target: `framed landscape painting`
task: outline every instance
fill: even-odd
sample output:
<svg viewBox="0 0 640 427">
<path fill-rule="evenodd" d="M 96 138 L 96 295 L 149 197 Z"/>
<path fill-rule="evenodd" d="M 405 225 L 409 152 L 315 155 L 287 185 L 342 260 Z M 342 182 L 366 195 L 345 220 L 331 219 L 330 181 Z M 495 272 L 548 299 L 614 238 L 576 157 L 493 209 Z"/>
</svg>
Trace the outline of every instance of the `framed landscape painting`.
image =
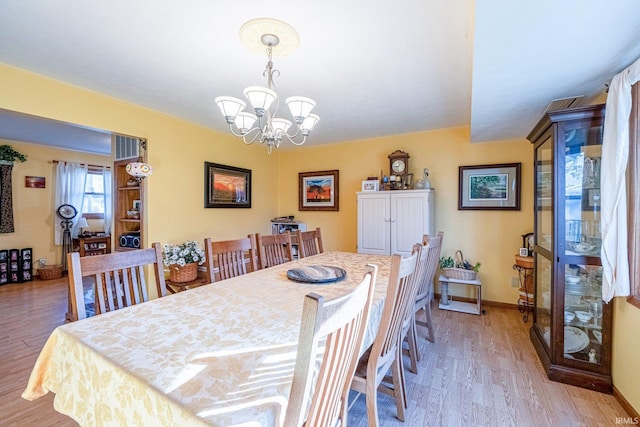
<svg viewBox="0 0 640 427">
<path fill-rule="evenodd" d="M 251 208 L 251 170 L 207 162 L 205 162 L 205 197 L 204 208 Z"/>
<path fill-rule="evenodd" d="M 521 163 L 512 163 L 508 164 L 501 164 L 466 166 L 459 166 L 459 210 L 520 210 L 520 187 Z"/>
<path fill-rule="evenodd" d="M 329 171 L 305 172 L 299 173 L 299 211 L 339 211 L 339 170 L 327 170 Z"/>
</svg>

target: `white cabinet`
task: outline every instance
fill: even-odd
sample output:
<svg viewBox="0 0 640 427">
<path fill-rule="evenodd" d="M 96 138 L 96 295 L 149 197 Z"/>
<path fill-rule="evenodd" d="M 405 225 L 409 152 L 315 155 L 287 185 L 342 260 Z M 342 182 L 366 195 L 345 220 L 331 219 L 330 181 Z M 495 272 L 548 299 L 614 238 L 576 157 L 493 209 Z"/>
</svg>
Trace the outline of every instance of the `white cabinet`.
<svg viewBox="0 0 640 427">
<path fill-rule="evenodd" d="M 368 192 L 357 192 L 358 206 L 358 253 L 389 255 L 391 254 L 410 255 L 414 243 L 422 242 L 423 234 L 435 235 L 435 189 L 428 190 L 407 190 Z"/>
</svg>

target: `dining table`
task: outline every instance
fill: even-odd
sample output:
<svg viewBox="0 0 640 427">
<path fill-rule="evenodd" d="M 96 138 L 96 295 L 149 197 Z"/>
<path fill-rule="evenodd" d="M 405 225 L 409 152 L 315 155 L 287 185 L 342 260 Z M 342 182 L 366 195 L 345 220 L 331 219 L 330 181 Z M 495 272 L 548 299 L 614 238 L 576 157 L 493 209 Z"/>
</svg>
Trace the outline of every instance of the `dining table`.
<svg viewBox="0 0 640 427">
<path fill-rule="evenodd" d="M 51 392 L 55 393 L 54 409 L 87 426 L 282 426 L 284 419 L 294 370 L 304 296 L 312 292 L 329 299 L 342 295 L 362 281 L 367 263 L 378 266 L 374 297 L 363 349 L 372 344 L 378 329 L 391 267 L 391 256 L 330 251 L 162 297 L 140 304 L 60 326 L 54 330 L 42 348 L 22 397 L 31 401 Z M 324 283 L 305 283 L 289 279 L 287 272 L 291 269 L 313 265 L 338 267 L 347 273 L 342 280 Z"/>
</svg>

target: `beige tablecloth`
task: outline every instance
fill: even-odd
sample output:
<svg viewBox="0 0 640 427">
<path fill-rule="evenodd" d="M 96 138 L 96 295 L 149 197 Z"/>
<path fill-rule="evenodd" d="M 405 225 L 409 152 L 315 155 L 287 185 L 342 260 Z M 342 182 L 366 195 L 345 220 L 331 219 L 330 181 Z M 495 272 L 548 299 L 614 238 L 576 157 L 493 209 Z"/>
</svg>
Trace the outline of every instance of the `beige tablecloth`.
<svg viewBox="0 0 640 427">
<path fill-rule="evenodd" d="M 313 291 L 329 298 L 341 295 L 361 281 L 366 263 L 378 264 L 379 269 L 373 308 L 366 343 L 372 343 L 378 326 L 388 279 L 391 257 L 340 252 L 329 252 L 172 295 L 139 305 L 58 327 L 46 342 L 35 365 L 23 397 L 32 401 L 50 391 L 57 393 L 53 404 L 56 410 L 87 426 L 145 426 L 154 425 L 177 426 L 207 425 L 224 426 L 277 426 L 282 424 L 292 377 L 304 295 Z M 316 285 L 293 282 L 286 277 L 287 270 L 295 266 L 312 264 L 339 266 L 347 271 L 347 279 L 336 283 Z"/>
</svg>

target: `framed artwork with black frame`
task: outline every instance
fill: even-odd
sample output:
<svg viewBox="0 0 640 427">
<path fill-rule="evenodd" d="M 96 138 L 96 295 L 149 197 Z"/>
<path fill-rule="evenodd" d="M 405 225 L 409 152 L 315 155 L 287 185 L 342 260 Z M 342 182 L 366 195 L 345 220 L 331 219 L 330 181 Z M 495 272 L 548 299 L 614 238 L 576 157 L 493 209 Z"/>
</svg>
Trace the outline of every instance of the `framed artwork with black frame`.
<svg viewBox="0 0 640 427">
<path fill-rule="evenodd" d="M 520 210 L 521 163 L 510 163 L 508 164 L 499 164 L 464 166 L 459 166 L 459 210 Z"/>
<path fill-rule="evenodd" d="M 209 162 L 205 162 L 205 173 L 204 208 L 251 208 L 251 170 L 214 163 Z"/>
</svg>

